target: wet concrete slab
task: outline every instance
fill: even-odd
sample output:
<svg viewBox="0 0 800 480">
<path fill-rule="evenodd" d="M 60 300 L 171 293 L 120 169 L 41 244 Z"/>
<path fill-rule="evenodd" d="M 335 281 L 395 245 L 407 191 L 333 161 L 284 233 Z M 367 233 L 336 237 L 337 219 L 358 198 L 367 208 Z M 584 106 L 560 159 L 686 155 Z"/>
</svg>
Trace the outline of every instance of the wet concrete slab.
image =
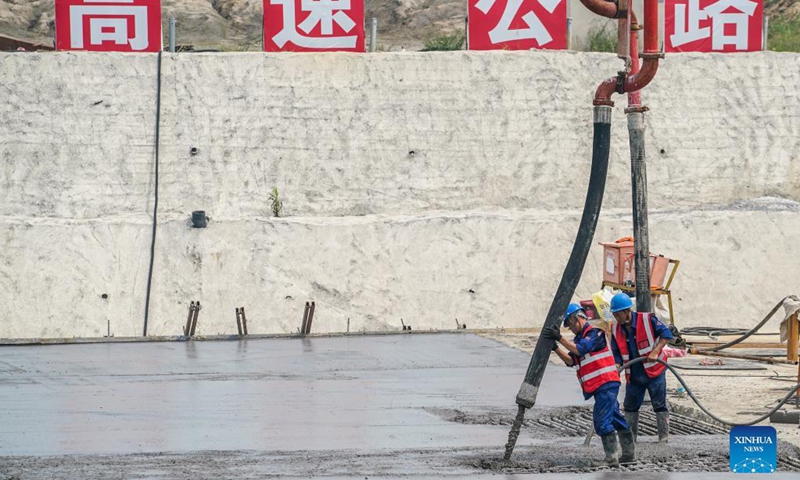
<svg viewBox="0 0 800 480">
<path fill-rule="evenodd" d="M 529 359 L 528 355 L 488 339 L 470 335 L 360 336 L 325 338 L 244 340 L 233 342 L 202 342 L 1 347 L 0 357 L 0 456 L 33 456 L 208 451 L 320 451 L 348 449 L 370 451 L 436 448 L 502 448 L 509 428 L 501 425 L 469 425 L 450 421 L 436 412 L 444 410 L 513 412 L 515 396 Z M 551 367 L 547 370 L 537 407 L 584 404 L 572 369 Z M 526 436 L 519 445 L 535 445 L 538 440 Z"/>
<path fill-rule="evenodd" d="M 691 480 L 732 478 L 728 471 L 728 436 L 712 429 L 701 434 L 675 431 L 669 444 L 659 444 L 645 432 L 637 445 L 637 462 L 614 469 L 592 467 L 591 460 L 602 456 L 597 436 L 588 447 L 582 445 L 591 403 L 583 402 L 573 370 L 559 365 L 549 365 L 536 408 L 529 411 L 512 461 L 502 461 L 503 446 L 516 411 L 514 398 L 528 362 L 528 355 L 487 338 L 463 334 L 439 334 L 199 342 L 0 347 L 0 479 L 48 480 L 69 479 L 96 480 L 112 478 L 176 480 L 258 479 L 278 476 L 348 478 L 433 478 L 463 476 L 474 478 L 575 478 L 610 480 L 632 478 Z M 800 470 L 800 451 L 779 441 L 777 478 L 795 478 Z"/>
</svg>

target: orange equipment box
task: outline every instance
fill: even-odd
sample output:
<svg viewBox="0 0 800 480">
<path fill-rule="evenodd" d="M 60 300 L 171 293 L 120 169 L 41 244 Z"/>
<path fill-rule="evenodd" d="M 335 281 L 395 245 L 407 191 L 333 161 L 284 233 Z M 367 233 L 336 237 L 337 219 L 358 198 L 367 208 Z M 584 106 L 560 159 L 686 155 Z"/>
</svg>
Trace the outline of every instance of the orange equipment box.
<svg viewBox="0 0 800 480">
<path fill-rule="evenodd" d="M 636 279 L 632 274 L 632 261 L 634 250 L 634 243 L 633 238 L 629 237 L 619 238 L 616 242 L 599 243 L 604 247 L 603 260 L 603 280 L 611 283 L 620 284 L 624 284 L 628 279 L 632 282 Z M 628 265 L 624 265 L 627 260 Z M 630 276 L 630 278 L 625 277 Z"/>
<path fill-rule="evenodd" d="M 607 282 L 622 285 L 635 285 L 634 250 L 634 239 L 630 237 L 623 237 L 614 242 L 599 243 L 604 247 L 603 260 L 603 280 Z M 650 254 L 650 283 L 651 289 L 658 289 L 663 288 L 670 259 L 660 255 Z"/>
</svg>

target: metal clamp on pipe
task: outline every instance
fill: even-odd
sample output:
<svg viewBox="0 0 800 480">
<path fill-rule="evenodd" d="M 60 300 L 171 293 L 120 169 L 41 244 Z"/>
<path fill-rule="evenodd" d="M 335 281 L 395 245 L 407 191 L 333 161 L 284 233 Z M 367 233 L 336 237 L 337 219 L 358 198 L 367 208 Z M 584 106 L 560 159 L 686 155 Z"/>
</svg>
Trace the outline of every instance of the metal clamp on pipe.
<svg viewBox="0 0 800 480">
<path fill-rule="evenodd" d="M 627 72 L 625 71 L 619 71 L 616 80 L 616 92 L 619 94 L 624 94 L 625 92 L 625 81 L 627 76 Z"/>
<path fill-rule="evenodd" d="M 616 19 L 620 19 L 627 18 L 629 10 L 628 5 L 628 0 L 614 0 L 613 4 L 614 3 L 616 7 L 616 13 L 614 17 Z"/>
</svg>

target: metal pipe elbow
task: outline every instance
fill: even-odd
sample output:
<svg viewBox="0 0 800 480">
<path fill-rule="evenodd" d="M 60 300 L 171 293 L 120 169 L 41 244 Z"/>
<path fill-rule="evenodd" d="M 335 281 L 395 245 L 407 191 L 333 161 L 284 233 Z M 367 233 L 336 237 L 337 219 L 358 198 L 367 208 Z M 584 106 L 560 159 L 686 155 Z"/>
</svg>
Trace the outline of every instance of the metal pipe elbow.
<svg viewBox="0 0 800 480">
<path fill-rule="evenodd" d="M 617 88 L 618 80 L 616 76 L 603 81 L 596 90 L 593 105 L 598 106 L 604 105 L 609 106 L 614 106 L 614 102 L 610 99 L 612 95 L 617 92 Z"/>
<path fill-rule="evenodd" d="M 596 91 L 593 103 L 595 106 L 602 105 L 614 106 L 614 102 L 610 99 L 614 93 L 630 93 L 638 91 L 647 86 L 655 76 L 658 68 L 658 57 L 656 54 L 655 58 L 645 58 L 641 69 L 631 75 L 624 75 L 624 77 L 614 77 L 604 80 L 598 87 Z"/>
<path fill-rule="evenodd" d="M 598 15 L 609 18 L 618 18 L 619 9 L 617 3 L 612 0 L 580 0 L 583 5 L 589 10 Z"/>
<path fill-rule="evenodd" d="M 624 84 L 624 88 L 625 92 L 635 92 L 644 88 L 651 82 L 657 73 L 659 61 L 658 58 L 644 58 L 642 66 L 640 70 L 632 75 L 626 77 Z"/>
</svg>

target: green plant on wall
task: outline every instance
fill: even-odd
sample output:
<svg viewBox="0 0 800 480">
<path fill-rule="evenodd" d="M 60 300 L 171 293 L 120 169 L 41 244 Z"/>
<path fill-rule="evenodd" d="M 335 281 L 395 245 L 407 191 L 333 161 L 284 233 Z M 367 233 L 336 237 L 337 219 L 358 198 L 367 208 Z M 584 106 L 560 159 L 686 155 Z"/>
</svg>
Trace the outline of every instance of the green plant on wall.
<svg viewBox="0 0 800 480">
<path fill-rule="evenodd" d="M 280 217 L 281 213 L 283 209 L 283 203 L 279 197 L 279 192 L 277 187 L 274 187 L 269 195 L 270 205 L 274 217 Z"/>
<path fill-rule="evenodd" d="M 780 16 L 782 17 L 770 18 L 768 28 L 768 35 L 767 46 L 768 50 L 788 52 L 800 52 L 800 16 L 792 18 Z"/>
<path fill-rule="evenodd" d="M 454 33 L 441 35 L 427 39 L 424 43 L 424 47 L 421 51 L 448 51 L 461 50 L 465 42 L 466 37 L 464 33 L 456 32 Z"/>
<path fill-rule="evenodd" d="M 583 50 L 593 52 L 616 52 L 617 48 L 617 33 L 614 28 L 610 28 L 607 22 L 602 24 L 595 24 L 590 27 L 586 36 L 583 42 Z"/>
</svg>

